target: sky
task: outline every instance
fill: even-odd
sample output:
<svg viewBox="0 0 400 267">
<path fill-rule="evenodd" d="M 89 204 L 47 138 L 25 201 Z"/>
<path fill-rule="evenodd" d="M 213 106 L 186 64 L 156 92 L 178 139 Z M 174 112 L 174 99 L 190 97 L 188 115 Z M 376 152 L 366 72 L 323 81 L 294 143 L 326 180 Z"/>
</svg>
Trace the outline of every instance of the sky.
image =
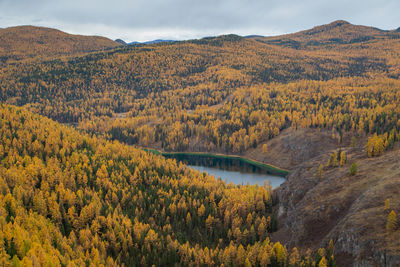
<svg viewBox="0 0 400 267">
<path fill-rule="evenodd" d="M 400 28 L 400 0 L 247 0 L 76 0 L 0 0 L 0 28 L 22 25 L 34 25 L 55 28 L 72 34 L 99 35 L 114 39 L 120 38 L 128 42 L 162 39 L 184 40 L 231 33 L 241 35 L 251 35 L 255 34 L 267 36 L 290 33 L 339 20 L 345 20 L 354 24 L 372 26 L 387 30 Z"/>
</svg>

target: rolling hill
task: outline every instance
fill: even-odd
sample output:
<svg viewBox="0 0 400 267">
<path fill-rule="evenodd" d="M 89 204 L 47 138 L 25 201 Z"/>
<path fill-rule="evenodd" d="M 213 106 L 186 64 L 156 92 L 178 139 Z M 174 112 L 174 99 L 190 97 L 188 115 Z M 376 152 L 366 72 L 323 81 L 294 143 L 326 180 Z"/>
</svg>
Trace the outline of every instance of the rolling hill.
<svg viewBox="0 0 400 267">
<path fill-rule="evenodd" d="M 317 26 L 311 29 L 281 36 L 265 37 L 256 36 L 251 38 L 265 43 L 298 49 L 320 49 L 326 47 L 336 49 L 335 45 L 356 44 L 374 40 L 378 41 L 384 39 L 398 39 L 400 36 L 397 31 L 392 31 L 382 30 L 377 28 L 359 25 L 354 25 L 346 21 L 340 20 L 325 25 Z"/>
<path fill-rule="evenodd" d="M 39 58 L 42 59 L 53 57 L 76 55 L 98 50 L 101 50 L 115 47 L 120 45 L 120 44 L 104 37 L 96 36 L 91 36 L 73 35 L 54 29 L 42 27 L 30 26 L 19 26 L 15 27 L 0 29 L 0 62 L 4 64 L 11 61 L 15 61 L 25 59 Z"/>
</svg>

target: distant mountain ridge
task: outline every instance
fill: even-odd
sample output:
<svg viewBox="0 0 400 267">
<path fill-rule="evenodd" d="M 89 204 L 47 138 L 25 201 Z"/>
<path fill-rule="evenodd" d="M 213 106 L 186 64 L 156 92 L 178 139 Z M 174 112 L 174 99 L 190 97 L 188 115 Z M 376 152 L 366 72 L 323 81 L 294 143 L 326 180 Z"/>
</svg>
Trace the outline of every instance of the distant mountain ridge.
<svg viewBox="0 0 400 267">
<path fill-rule="evenodd" d="M 144 44 L 153 44 L 162 43 L 175 42 L 178 40 L 171 40 L 159 39 L 148 41 L 143 42 L 139 42 L 135 41 L 131 42 L 128 43 L 121 39 L 116 39 L 115 41 L 121 44 L 126 45 Z"/>
<path fill-rule="evenodd" d="M 374 39 L 387 37 L 394 38 L 400 38 L 400 27 L 394 30 L 384 30 L 374 27 L 360 25 L 356 25 L 344 20 L 337 20 L 330 23 L 314 27 L 310 29 L 288 34 L 273 36 L 266 36 L 254 34 L 243 36 L 232 34 L 205 37 L 186 41 L 197 42 L 202 42 L 212 40 L 216 40 L 220 38 L 224 39 L 228 36 L 236 36 L 242 38 L 251 39 L 270 44 L 294 48 L 309 47 L 314 46 L 334 44 L 346 44 L 357 43 Z M 179 40 L 169 40 L 159 39 L 143 42 L 138 42 L 136 41 L 128 43 L 120 39 L 115 40 L 124 45 L 147 44 L 152 44 L 174 42 Z"/>
<path fill-rule="evenodd" d="M 120 39 L 116 39 L 115 42 L 117 42 L 123 45 L 127 45 L 127 44 L 124 40 Z"/>
<path fill-rule="evenodd" d="M 158 39 L 150 41 L 142 42 L 142 44 L 150 44 L 163 43 L 170 42 L 174 42 L 177 40 L 167 40 L 161 39 Z"/>
<path fill-rule="evenodd" d="M 288 34 L 277 36 L 264 37 L 254 36 L 249 36 L 248 38 L 257 40 L 265 43 L 298 49 L 312 47 L 317 47 L 322 45 L 341 44 L 347 44 L 358 43 L 374 39 L 391 38 L 400 38 L 397 30 L 387 31 L 389 30 L 383 30 L 373 27 L 359 25 L 355 25 L 343 20 L 338 20 L 331 23 L 314 27 L 312 29 L 300 31 L 295 33 Z"/>
<path fill-rule="evenodd" d="M 159 39 L 143 42 L 132 42 L 128 43 L 121 39 L 111 40 L 105 37 L 97 36 L 72 35 L 56 29 L 34 26 L 15 26 L 17 27 L 0 28 L 0 64 L 10 61 L 36 57 L 45 58 L 56 56 L 72 55 L 121 46 L 140 44 L 144 45 L 175 42 L 178 40 L 166 39 Z M 239 36 L 237 37 L 256 40 L 264 43 L 298 49 L 312 47 L 317 47 L 323 45 L 358 43 L 379 38 L 400 38 L 400 27 L 394 30 L 382 30 L 374 27 L 355 25 L 343 20 L 338 20 L 328 24 L 317 26 L 311 29 L 289 34 L 274 36 L 267 36 L 255 35 Z M 212 37 L 207 37 L 189 41 L 204 43 L 219 41 L 221 38 L 225 40 L 227 36 L 237 36 L 232 34 Z"/>
</svg>

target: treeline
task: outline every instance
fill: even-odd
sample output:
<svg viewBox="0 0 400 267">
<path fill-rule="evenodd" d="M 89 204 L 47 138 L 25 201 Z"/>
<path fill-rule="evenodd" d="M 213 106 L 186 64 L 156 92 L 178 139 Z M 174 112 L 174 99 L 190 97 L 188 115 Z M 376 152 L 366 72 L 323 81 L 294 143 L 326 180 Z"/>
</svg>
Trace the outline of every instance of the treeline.
<svg viewBox="0 0 400 267">
<path fill-rule="evenodd" d="M 269 239 L 270 232 L 276 230 L 276 219 L 273 209 L 275 202 L 270 186 L 235 186 L 213 178 L 170 160 L 115 142 L 109 142 L 99 138 L 81 134 L 70 128 L 16 107 L 1 105 L 0 110 L 0 229 L 0 261 L 4 265 L 85 265 L 92 266 L 109 265 L 141 266 L 160 265 L 206 265 L 301 266 L 334 266 L 333 243 L 314 254 L 310 252 L 302 255 L 295 248 L 289 251 L 279 243 L 272 243 Z"/>
</svg>

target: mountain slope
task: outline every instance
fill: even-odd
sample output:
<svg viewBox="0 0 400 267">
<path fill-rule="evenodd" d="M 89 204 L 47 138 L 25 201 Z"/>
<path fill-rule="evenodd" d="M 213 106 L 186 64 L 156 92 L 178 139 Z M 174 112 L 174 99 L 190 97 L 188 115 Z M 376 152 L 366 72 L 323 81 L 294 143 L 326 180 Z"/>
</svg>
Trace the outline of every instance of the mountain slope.
<svg viewBox="0 0 400 267">
<path fill-rule="evenodd" d="M 10 104 L 25 105 L 34 111 L 62 122 L 79 124 L 79 128 L 103 134 L 109 138 L 133 144 L 167 150 L 191 150 L 227 153 L 245 153 L 251 149 L 261 150 L 262 145 L 288 128 L 309 127 L 319 127 L 336 131 L 340 137 L 344 131 L 363 132 L 369 134 L 386 132 L 397 127 L 398 112 L 390 112 L 398 107 L 397 85 L 400 74 L 400 39 L 383 38 L 349 45 L 345 48 L 318 50 L 298 50 L 264 43 L 234 35 L 227 35 L 217 37 L 181 42 L 134 46 L 123 46 L 113 49 L 65 59 L 9 65 L 0 72 L 0 99 Z M 293 163 L 301 161 L 300 153 L 285 163 L 286 167 L 293 167 Z M 318 27 L 333 29 L 354 26 L 337 23 L 335 25 Z M 260 158 L 267 160 L 261 153 Z"/>
<path fill-rule="evenodd" d="M 400 35 L 394 31 L 385 31 L 377 28 L 359 25 L 354 25 L 346 21 L 340 20 L 325 25 L 317 26 L 311 29 L 302 31 L 296 33 L 279 36 L 267 37 L 252 37 L 253 39 L 270 44 L 277 45 L 299 49 L 311 48 L 315 48 L 327 46 L 360 43 L 376 39 L 393 38 L 400 38 Z"/>
<path fill-rule="evenodd" d="M 400 266 L 400 244 L 398 231 L 394 232 L 387 232 L 386 225 L 388 215 L 392 209 L 399 213 L 400 199 L 399 191 L 400 187 L 400 149 L 398 145 L 392 150 L 379 157 L 368 158 L 363 150 L 363 142 L 354 148 L 350 147 L 342 147 L 341 149 L 347 151 L 348 163 L 341 167 L 325 167 L 322 177 L 318 177 L 318 166 L 326 164 L 330 151 L 303 163 L 295 168 L 278 190 L 280 202 L 280 221 L 283 225 L 275 237 L 287 244 L 298 246 L 323 245 L 333 240 L 335 244 L 335 251 L 338 257 L 339 266 Z M 350 163 L 358 163 L 358 173 L 353 176 L 349 174 Z M 385 202 L 389 198 L 389 205 L 385 209 Z"/>
<path fill-rule="evenodd" d="M 73 35 L 54 29 L 42 27 L 30 26 L 19 26 L 2 29 L 0 29 L 0 62 L 4 63 L 8 61 L 39 57 L 42 58 L 67 55 L 74 55 L 119 46 L 120 44 L 104 37 L 94 36 Z"/>
</svg>

